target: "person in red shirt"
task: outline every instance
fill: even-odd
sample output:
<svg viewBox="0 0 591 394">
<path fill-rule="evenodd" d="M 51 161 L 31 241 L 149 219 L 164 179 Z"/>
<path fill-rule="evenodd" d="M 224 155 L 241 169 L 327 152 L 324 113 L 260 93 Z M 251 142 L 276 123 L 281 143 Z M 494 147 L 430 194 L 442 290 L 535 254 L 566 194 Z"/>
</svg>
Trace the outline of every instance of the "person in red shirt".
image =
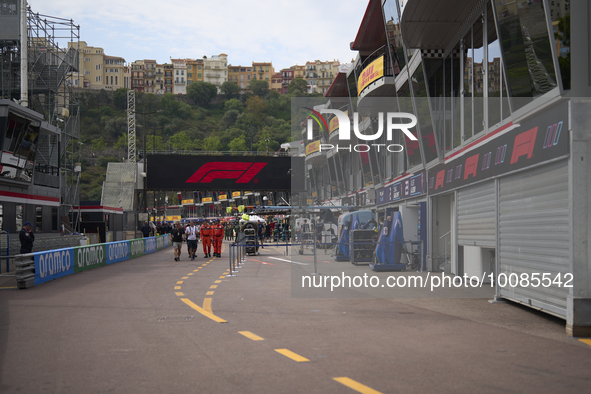
<svg viewBox="0 0 591 394">
<path fill-rule="evenodd" d="M 224 227 L 220 223 L 218 219 L 212 227 L 212 233 L 214 253 L 214 257 L 221 257 L 221 249 L 224 232 Z"/>
<path fill-rule="evenodd" d="M 200 236 L 202 241 L 203 249 L 205 258 L 210 257 L 211 257 L 211 232 L 212 232 L 207 220 L 204 220 L 203 224 L 202 224 L 200 232 Z"/>
</svg>

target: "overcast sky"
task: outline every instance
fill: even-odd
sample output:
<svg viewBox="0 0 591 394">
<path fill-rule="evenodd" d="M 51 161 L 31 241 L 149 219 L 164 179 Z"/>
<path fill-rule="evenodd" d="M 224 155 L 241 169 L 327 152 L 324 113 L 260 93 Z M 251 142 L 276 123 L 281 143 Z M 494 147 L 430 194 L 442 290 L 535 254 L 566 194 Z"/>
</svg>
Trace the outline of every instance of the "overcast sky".
<svg viewBox="0 0 591 394">
<path fill-rule="evenodd" d="M 160 63 L 170 62 L 170 58 L 199 58 L 226 53 L 231 65 L 249 65 L 253 62 L 272 61 L 276 71 L 296 64 L 304 65 L 306 61 L 339 59 L 343 64 L 349 62 L 357 54 L 349 49 L 349 43 L 354 40 L 368 1 L 350 0 L 229 0 L 221 1 L 187 0 L 28 0 L 32 12 L 74 20 L 75 24 L 80 26 L 80 39 L 90 46 L 101 47 L 107 55 L 124 57 L 127 62 L 143 59 L 152 59 Z"/>
</svg>

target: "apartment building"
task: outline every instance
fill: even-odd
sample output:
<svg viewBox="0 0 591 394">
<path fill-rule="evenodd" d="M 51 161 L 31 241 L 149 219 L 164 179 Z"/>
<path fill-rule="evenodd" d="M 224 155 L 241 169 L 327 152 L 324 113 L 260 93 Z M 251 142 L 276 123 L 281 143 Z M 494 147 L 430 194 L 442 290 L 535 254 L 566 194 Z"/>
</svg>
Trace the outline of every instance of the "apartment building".
<svg viewBox="0 0 591 394">
<path fill-rule="evenodd" d="M 222 54 L 212 56 L 209 58 L 205 57 L 203 58 L 204 66 L 204 82 L 213 83 L 219 90 L 219 86 L 224 82 L 228 80 L 228 69 L 227 54 L 222 53 Z"/>
<path fill-rule="evenodd" d="M 260 80 L 264 80 L 270 83 L 270 77 L 274 74 L 274 70 L 272 62 L 262 62 L 258 63 L 253 61 L 252 65 L 253 73 L 253 79 Z"/>
<path fill-rule="evenodd" d="M 149 60 L 145 59 L 144 62 L 145 69 L 144 70 L 144 83 L 145 81 L 144 91 L 147 93 L 151 93 L 156 94 L 156 79 L 157 65 L 155 60 Z"/>
<path fill-rule="evenodd" d="M 280 93 L 282 93 L 282 83 L 283 79 L 281 71 L 277 73 L 274 73 L 271 78 L 270 84 L 269 86 L 270 90 L 276 91 Z"/>
<path fill-rule="evenodd" d="M 253 72 L 251 66 L 234 66 L 230 65 L 228 68 L 228 81 L 236 83 L 240 88 L 240 92 L 244 93 L 248 86 L 248 85 L 252 78 Z"/>
<path fill-rule="evenodd" d="M 326 93 L 328 90 L 338 72 L 338 68 L 340 64 L 339 60 L 327 61 L 323 61 L 318 60 L 307 62 L 305 68 L 305 78 L 308 83 L 308 93 Z"/>
<path fill-rule="evenodd" d="M 74 87 L 93 89 L 98 89 L 115 90 L 122 87 L 129 88 L 129 74 L 126 73 L 125 59 L 121 57 L 109 56 L 105 55 L 103 48 L 88 46 L 85 41 L 79 41 L 79 61 L 80 67 L 78 72 L 74 72 L 69 76 Z M 69 42 L 68 47 L 76 43 Z"/>
<path fill-rule="evenodd" d="M 187 86 L 194 82 L 200 81 L 204 81 L 204 64 L 203 59 L 186 59 L 187 69 Z"/>
<path fill-rule="evenodd" d="M 131 63 L 131 89 L 141 93 L 144 92 L 145 82 L 145 64 L 144 60 L 137 60 Z"/>
<path fill-rule="evenodd" d="M 187 80 L 187 64 L 185 59 L 170 59 L 173 65 L 174 77 L 173 94 L 186 94 Z"/>
<path fill-rule="evenodd" d="M 173 84 L 173 80 L 174 68 L 173 64 L 167 64 L 164 64 L 162 68 L 164 73 L 164 93 L 173 93 L 174 86 Z"/>
</svg>

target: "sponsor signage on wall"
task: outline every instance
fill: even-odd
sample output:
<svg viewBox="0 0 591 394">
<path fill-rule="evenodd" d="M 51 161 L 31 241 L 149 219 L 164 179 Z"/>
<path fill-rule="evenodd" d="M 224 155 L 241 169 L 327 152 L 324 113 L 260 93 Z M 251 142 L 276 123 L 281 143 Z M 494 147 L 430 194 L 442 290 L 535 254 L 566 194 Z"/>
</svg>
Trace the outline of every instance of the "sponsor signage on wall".
<svg viewBox="0 0 591 394">
<path fill-rule="evenodd" d="M 416 197 L 426 193 L 425 176 L 425 172 L 420 172 L 419 174 L 413 175 L 405 179 L 395 182 L 392 184 L 379 189 L 376 193 L 376 205 L 381 205 Z"/>
<path fill-rule="evenodd" d="M 292 165 L 299 168 L 293 173 L 303 173 L 304 158 L 257 156 L 195 156 L 173 155 L 148 155 L 147 184 L 148 189 L 173 190 L 253 190 L 278 191 L 291 190 L 292 186 L 303 187 L 303 179 L 295 178 L 292 174 Z M 293 183 L 299 181 L 301 185 Z"/>
<path fill-rule="evenodd" d="M 468 146 L 465 153 L 460 157 L 445 164 L 436 166 L 428 171 L 428 187 L 430 195 L 438 194 L 485 179 L 487 179 L 567 155 L 569 146 L 568 103 L 561 103 L 545 111 L 539 115 L 521 122 L 519 126 L 510 124 L 484 137 L 491 140 L 480 145 L 480 140 L 474 141 L 473 150 Z M 490 138 L 495 134 L 504 132 L 509 127 L 516 127 L 495 138 Z"/>
<path fill-rule="evenodd" d="M 63 249 L 34 253 L 35 277 L 35 285 L 36 285 L 64 276 L 74 273 L 74 251 L 73 248 Z"/>
<path fill-rule="evenodd" d="M 306 146 L 306 155 L 320 151 L 320 145 L 321 141 L 313 141 Z"/>
<path fill-rule="evenodd" d="M 381 56 L 375 60 L 368 65 L 361 73 L 358 79 L 358 92 L 360 93 L 370 84 L 384 75 L 384 56 Z"/>
<path fill-rule="evenodd" d="M 157 243 L 155 238 L 153 237 L 147 237 L 149 238 L 144 238 L 145 242 L 145 252 L 146 254 L 154 252 L 157 250 Z"/>
<path fill-rule="evenodd" d="M 129 241 L 130 247 L 130 258 L 134 258 L 145 254 L 145 240 L 143 239 L 137 239 Z"/>
<path fill-rule="evenodd" d="M 111 264 L 126 260 L 130 258 L 130 241 L 122 241 L 120 242 L 115 242 L 107 244 L 107 259 L 106 264 Z"/>
<path fill-rule="evenodd" d="M 75 273 L 95 268 L 106 265 L 107 258 L 106 245 L 104 244 L 98 244 L 94 245 L 82 246 L 73 248 L 75 257 L 75 264 L 74 271 Z"/>
</svg>

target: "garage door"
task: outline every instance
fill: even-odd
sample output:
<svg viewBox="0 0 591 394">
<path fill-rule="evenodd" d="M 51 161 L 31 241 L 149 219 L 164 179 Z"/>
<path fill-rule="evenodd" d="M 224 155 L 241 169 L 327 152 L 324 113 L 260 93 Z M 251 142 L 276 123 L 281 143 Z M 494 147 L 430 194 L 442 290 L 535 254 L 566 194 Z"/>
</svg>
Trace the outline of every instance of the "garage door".
<svg viewBox="0 0 591 394">
<path fill-rule="evenodd" d="M 496 197 L 495 182 L 493 180 L 459 190 L 457 194 L 458 238 L 458 244 L 462 245 L 496 248 Z"/>
</svg>

